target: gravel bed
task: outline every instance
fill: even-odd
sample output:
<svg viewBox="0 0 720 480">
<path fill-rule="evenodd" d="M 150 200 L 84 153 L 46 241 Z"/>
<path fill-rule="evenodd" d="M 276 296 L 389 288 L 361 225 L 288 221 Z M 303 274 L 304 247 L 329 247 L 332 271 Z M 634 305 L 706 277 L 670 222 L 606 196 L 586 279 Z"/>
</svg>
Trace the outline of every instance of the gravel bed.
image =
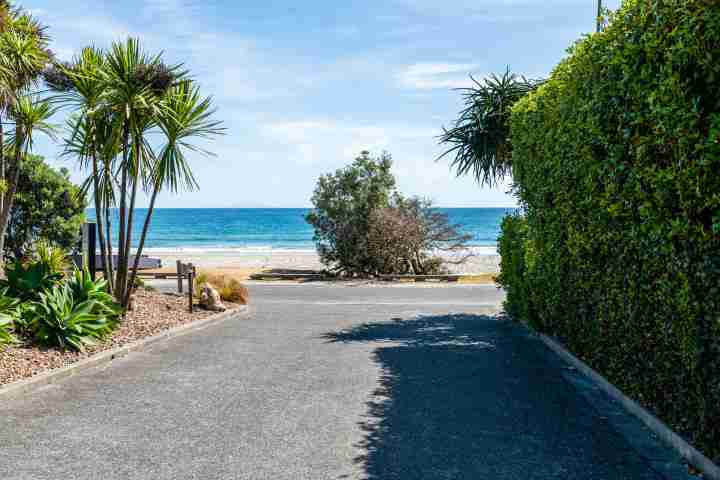
<svg viewBox="0 0 720 480">
<path fill-rule="evenodd" d="M 49 370 L 59 368 L 75 363 L 96 353 L 118 347 L 146 337 L 152 336 L 168 329 L 212 316 L 215 313 L 198 309 L 192 313 L 188 312 L 186 296 L 180 296 L 147 290 L 139 290 L 135 296 L 134 310 L 130 312 L 112 336 L 102 343 L 86 348 L 84 352 L 64 351 L 23 344 L 4 347 L 0 347 L 0 386 Z M 231 310 L 234 306 L 226 302 L 226 306 Z"/>
</svg>

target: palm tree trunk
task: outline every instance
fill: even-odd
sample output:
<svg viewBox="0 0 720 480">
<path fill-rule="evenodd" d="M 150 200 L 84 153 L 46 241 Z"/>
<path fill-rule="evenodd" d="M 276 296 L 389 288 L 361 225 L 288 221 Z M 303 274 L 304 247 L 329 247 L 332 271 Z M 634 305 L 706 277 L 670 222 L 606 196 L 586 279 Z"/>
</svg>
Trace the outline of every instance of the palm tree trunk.
<svg viewBox="0 0 720 480">
<path fill-rule="evenodd" d="M 127 275 L 129 272 L 129 260 L 130 256 L 132 235 L 134 215 L 140 169 L 139 158 L 139 146 L 136 139 L 134 147 L 135 149 L 135 171 L 132 180 L 132 189 L 128 214 L 126 241 L 124 250 L 126 254 L 124 260 L 125 276 L 124 280 L 127 280 Z M 133 287 L 133 283 L 126 283 L 122 306 L 127 307 L 128 303 L 125 302 L 125 298 L 129 300 L 129 295 Z M 138 255 L 136 251 L 136 262 Z"/>
<path fill-rule="evenodd" d="M 129 304 L 138 269 L 139 267 L 140 257 L 142 253 L 151 221 L 152 214 L 159 189 L 157 184 L 154 189 L 151 197 L 149 206 L 144 223 L 142 232 L 138 246 L 131 275 L 130 284 L 129 282 L 130 287 L 126 295 L 125 303 Z"/>
<path fill-rule="evenodd" d="M 107 279 L 108 283 L 108 288 L 110 292 L 114 292 L 115 279 L 113 275 L 114 269 L 112 241 L 112 232 L 110 212 L 110 201 L 113 195 L 113 188 L 111 176 L 110 160 L 103 158 L 104 184 L 101 197 L 102 202 L 101 207 L 101 214 L 104 219 L 105 225 L 106 251 L 106 256 L 108 262 L 106 271 L 108 275 Z"/>
<path fill-rule="evenodd" d="M 106 249 L 107 247 L 108 269 L 109 276 L 108 279 L 108 285 L 111 292 L 114 291 L 114 282 L 113 273 L 114 269 L 113 262 L 112 233 L 110 213 L 110 205 L 108 197 L 104 198 L 103 212 L 105 220 L 105 225 L 107 242 Z"/>
<path fill-rule="evenodd" d="M 5 242 L 5 238 L 10 218 L 10 215 L 18 185 L 23 156 L 20 139 L 22 139 L 22 128 L 16 125 L 15 157 L 14 170 L 12 173 L 12 179 L 9 183 L 8 190 L 3 203 L 3 207 L 0 213 L 0 257 L 4 258 Z"/>
<path fill-rule="evenodd" d="M 119 216 L 118 255 L 115 288 L 115 296 L 117 301 L 122 302 L 125 292 L 125 280 L 126 270 L 122 267 L 128 263 L 124 261 L 126 254 L 124 250 L 125 245 L 126 225 L 126 199 L 127 195 L 129 148 L 129 128 L 128 119 L 126 119 L 123 134 L 123 163 L 121 166 L 121 180 L 120 193 Z"/>
<path fill-rule="evenodd" d="M 101 196 L 99 184 L 99 176 L 96 152 L 92 151 L 92 170 L 94 194 L 95 213 L 98 235 L 98 239 L 100 244 L 101 254 L 101 259 L 103 266 L 104 276 L 106 280 L 110 277 L 108 266 L 108 262 L 105 239 L 105 234 L 103 226 L 103 222 L 101 206 Z"/>
</svg>

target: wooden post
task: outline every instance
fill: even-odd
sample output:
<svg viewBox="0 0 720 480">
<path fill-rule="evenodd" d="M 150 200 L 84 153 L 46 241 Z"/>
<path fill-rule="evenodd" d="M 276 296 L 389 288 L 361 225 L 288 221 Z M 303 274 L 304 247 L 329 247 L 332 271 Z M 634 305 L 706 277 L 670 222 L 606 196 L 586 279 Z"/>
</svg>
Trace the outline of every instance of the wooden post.
<svg viewBox="0 0 720 480">
<path fill-rule="evenodd" d="M 96 264 L 96 223 L 92 222 L 87 222 L 82 225 L 81 234 L 82 232 L 81 253 L 81 268 L 86 269 L 90 272 L 93 278 L 95 278 Z"/>
<path fill-rule="evenodd" d="M 81 262 L 79 267 L 82 269 L 88 268 L 88 258 L 89 244 L 88 223 L 83 223 L 81 227 L 81 242 L 80 253 L 81 257 L 80 262 Z"/>
<path fill-rule="evenodd" d="M 183 277 L 184 273 L 183 266 L 182 262 L 179 260 L 177 260 L 177 275 L 178 289 L 178 293 L 182 294 L 183 292 Z"/>
<path fill-rule="evenodd" d="M 194 287 L 193 289 L 194 283 L 194 268 L 192 264 L 187 264 L 186 268 L 188 280 L 188 290 L 189 310 L 191 314 L 193 311 L 193 299 Z"/>
<path fill-rule="evenodd" d="M 97 247 L 96 242 L 97 244 L 97 225 L 95 222 L 87 223 L 88 227 L 88 260 L 89 272 L 93 281 L 96 277 L 97 266 L 96 251 Z"/>
</svg>

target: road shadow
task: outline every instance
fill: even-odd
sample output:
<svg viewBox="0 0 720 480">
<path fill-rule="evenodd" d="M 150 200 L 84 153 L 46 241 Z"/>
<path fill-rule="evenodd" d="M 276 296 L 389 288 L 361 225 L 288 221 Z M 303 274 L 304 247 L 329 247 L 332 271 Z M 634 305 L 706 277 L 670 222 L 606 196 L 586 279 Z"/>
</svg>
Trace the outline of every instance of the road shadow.
<svg viewBox="0 0 720 480">
<path fill-rule="evenodd" d="M 354 460 L 363 468 L 366 479 L 483 479 L 582 478 L 586 479 L 657 478 L 631 451 L 629 447 L 589 406 L 561 376 L 562 364 L 558 363 L 516 324 L 495 317 L 463 314 L 459 315 L 425 316 L 411 319 L 399 318 L 324 335 L 329 342 L 367 342 L 378 345 L 373 354 L 382 371 L 378 388 L 367 403 L 367 415 L 359 424 L 365 438 L 357 447 L 361 453 Z"/>
</svg>

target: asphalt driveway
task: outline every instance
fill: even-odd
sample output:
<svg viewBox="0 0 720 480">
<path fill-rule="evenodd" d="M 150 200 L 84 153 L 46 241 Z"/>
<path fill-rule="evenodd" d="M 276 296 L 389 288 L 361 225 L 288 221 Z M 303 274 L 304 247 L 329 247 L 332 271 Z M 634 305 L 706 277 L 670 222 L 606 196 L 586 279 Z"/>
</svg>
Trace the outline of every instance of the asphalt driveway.
<svg viewBox="0 0 720 480">
<path fill-rule="evenodd" d="M 615 479 L 688 478 L 678 458 L 641 426 L 518 326 L 495 316 L 503 294 L 490 286 L 417 287 L 337 286 L 313 285 L 252 285 L 253 312 L 249 318 L 235 318 L 154 346 L 26 396 L 0 403 L 0 480 L 129 479 L 548 479 L 552 478 Z"/>
</svg>

